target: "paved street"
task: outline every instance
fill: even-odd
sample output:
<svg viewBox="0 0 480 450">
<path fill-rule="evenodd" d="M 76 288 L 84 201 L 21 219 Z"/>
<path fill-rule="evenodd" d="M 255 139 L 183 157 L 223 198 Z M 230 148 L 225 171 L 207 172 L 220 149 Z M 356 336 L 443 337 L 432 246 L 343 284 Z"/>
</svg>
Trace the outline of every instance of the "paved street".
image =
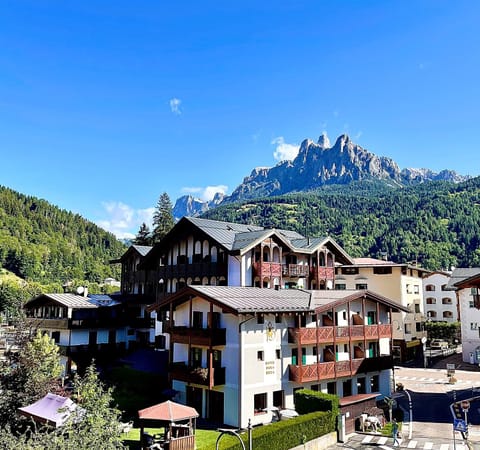
<svg viewBox="0 0 480 450">
<path fill-rule="evenodd" d="M 453 433 L 453 418 L 450 408 L 450 404 L 456 401 L 480 396 L 480 371 L 478 367 L 463 363 L 459 354 L 444 359 L 431 368 L 421 368 L 395 367 L 395 383 L 402 383 L 412 399 L 412 421 L 411 440 L 409 436 L 408 420 L 409 402 L 407 393 L 395 392 L 394 397 L 397 401 L 398 405 L 406 414 L 404 427 L 400 444 L 401 448 L 429 450 L 467 450 L 460 433 L 455 431 L 455 443 Z M 379 435 L 356 433 L 349 436 L 346 443 L 338 445 L 332 449 L 350 448 L 366 450 L 377 448 L 385 450 L 393 448 L 393 438 Z M 473 449 L 480 450 L 480 401 L 473 400 L 467 415 L 469 426 L 469 438 Z M 446 372 L 446 363 L 455 364 L 455 376 L 458 381 L 454 384 L 449 384 Z"/>
</svg>

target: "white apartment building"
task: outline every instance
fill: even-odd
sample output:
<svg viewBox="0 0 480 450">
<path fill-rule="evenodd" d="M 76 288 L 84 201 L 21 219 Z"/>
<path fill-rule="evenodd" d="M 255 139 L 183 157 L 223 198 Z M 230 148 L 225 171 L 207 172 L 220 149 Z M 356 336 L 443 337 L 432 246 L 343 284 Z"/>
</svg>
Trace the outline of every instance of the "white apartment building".
<svg viewBox="0 0 480 450">
<path fill-rule="evenodd" d="M 294 393 L 296 389 L 306 388 L 339 395 L 344 401 L 360 402 L 366 398 L 391 395 L 391 326 L 389 319 L 392 313 L 406 309 L 395 302 L 368 291 L 308 291 L 297 289 L 262 289 L 254 287 L 188 286 L 155 305 L 156 310 L 169 311 L 170 324 L 166 327 L 171 336 L 170 360 L 170 377 L 173 387 L 178 393 L 177 400 L 195 408 L 201 416 L 217 422 L 245 428 L 250 418 L 253 426 L 270 422 L 272 418 L 271 408 L 294 408 Z"/>
<path fill-rule="evenodd" d="M 451 275 L 449 272 L 436 271 L 425 275 L 423 279 L 424 310 L 427 321 L 432 321 L 455 322 L 460 320 L 459 313 L 460 313 L 455 292 L 447 288 Z"/>
<path fill-rule="evenodd" d="M 463 362 L 477 365 L 480 364 L 480 268 L 456 268 L 453 272 L 449 283 L 447 287 L 455 290 L 459 306 L 461 327 L 462 345 L 462 358 Z"/>
</svg>

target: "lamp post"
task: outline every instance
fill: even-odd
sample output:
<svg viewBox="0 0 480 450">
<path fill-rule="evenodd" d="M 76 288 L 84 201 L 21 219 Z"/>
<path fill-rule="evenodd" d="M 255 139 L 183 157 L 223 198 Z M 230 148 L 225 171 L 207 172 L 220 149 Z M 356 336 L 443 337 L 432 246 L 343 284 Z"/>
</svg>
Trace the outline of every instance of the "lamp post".
<svg viewBox="0 0 480 450">
<path fill-rule="evenodd" d="M 409 392 L 405 389 L 403 392 L 407 395 L 408 399 L 409 407 L 409 439 L 413 438 L 412 437 L 412 432 L 413 412 L 413 408 L 411 396 Z"/>
</svg>

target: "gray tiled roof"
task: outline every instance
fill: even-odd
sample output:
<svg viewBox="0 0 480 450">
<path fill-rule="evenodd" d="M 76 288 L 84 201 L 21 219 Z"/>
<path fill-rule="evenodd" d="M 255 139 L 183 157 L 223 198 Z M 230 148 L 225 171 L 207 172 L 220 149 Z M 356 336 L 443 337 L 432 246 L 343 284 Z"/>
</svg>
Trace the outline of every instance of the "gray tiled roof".
<svg viewBox="0 0 480 450">
<path fill-rule="evenodd" d="M 200 294 L 207 296 L 241 313 L 250 312 L 285 311 L 310 311 L 310 293 L 298 289 L 283 290 L 265 289 L 253 287 L 209 286 L 188 286 L 192 289 Z"/>
<path fill-rule="evenodd" d="M 260 230 L 256 231 L 241 233 L 235 235 L 234 241 L 230 250 L 240 250 L 250 246 L 255 243 L 255 242 L 264 238 L 268 235 L 271 234 L 272 230 Z"/>
<path fill-rule="evenodd" d="M 480 268 L 458 268 L 454 269 L 448 282 L 445 290 L 457 290 L 455 284 L 465 280 L 478 274 L 480 274 Z"/>
<path fill-rule="evenodd" d="M 216 221 L 212 220 L 188 217 L 186 219 L 199 228 L 213 239 L 229 250 L 233 250 L 236 237 L 238 233 L 246 233 L 262 231 L 265 230 L 261 227 L 227 222 Z"/>
<path fill-rule="evenodd" d="M 222 304 L 240 313 L 281 312 L 313 312 L 317 309 L 323 309 L 334 304 L 346 302 L 350 299 L 366 295 L 396 309 L 408 311 L 408 309 L 394 301 L 369 291 L 359 290 L 317 290 L 309 291 L 298 289 L 283 289 L 279 290 L 253 287 L 209 286 L 200 286 L 194 285 L 187 288 Z"/>
<path fill-rule="evenodd" d="M 84 308 L 97 308 L 98 306 L 90 302 L 88 298 L 83 296 L 69 293 L 65 293 L 61 294 L 43 294 L 29 301 L 27 304 L 43 297 L 47 298 L 56 302 L 66 307 L 79 309 Z"/>
</svg>

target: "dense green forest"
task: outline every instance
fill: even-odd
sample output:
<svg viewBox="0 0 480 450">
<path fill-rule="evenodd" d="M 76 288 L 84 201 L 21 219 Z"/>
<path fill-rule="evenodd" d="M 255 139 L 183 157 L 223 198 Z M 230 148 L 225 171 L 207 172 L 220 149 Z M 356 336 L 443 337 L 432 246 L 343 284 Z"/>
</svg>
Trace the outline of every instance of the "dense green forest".
<svg viewBox="0 0 480 450">
<path fill-rule="evenodd" d="M 119 279 L 119 265 L 110 265 L 109 260 L 117 257 L 125 251 L 125 246 L 112 234 L 107 232 L 78 215 L 58 208 L 41 199 L 21 194 L 5 187 L 0 186 L 0 266 L 25 280 L 44 284 L 61 283 L 72 280 L 96 283 L 102 282 L 107 276 Z"/>
<path fill-rule="evenodd" d="M 441 182 L 430 182 L 407 188 L 395 187 L 372 183 L 332 187 L 313 192 L 292 194 L 221 206 L 206 213 L 201 217 L 221 220 L 294 230 L 306 236 L 331 236 L 353 257 L 385 257 L 396 262 L 415 262 L 430 270 L 448 269 L 452 266 L 461 267 L 480 266 L 480 178 L 475 178 L 460 184 Z"/>
</svg>

